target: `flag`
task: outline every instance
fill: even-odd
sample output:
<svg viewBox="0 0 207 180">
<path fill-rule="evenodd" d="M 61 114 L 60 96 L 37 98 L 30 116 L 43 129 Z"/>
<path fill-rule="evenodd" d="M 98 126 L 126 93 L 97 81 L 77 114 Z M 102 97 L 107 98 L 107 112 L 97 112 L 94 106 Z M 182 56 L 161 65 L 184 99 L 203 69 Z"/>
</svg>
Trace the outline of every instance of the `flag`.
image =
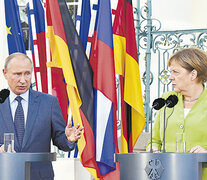
<svg viewBox="0 0 207 180">
<path fill-rule="evenodd" d="M 99 0 L 98 4 L 95 28 L 92 43 L 90 58 L 90 63 L 92 67 L 94 74 L 93 85 L 95 89 L 95 117 L 94 117 L 96 132 L 95 130 L 96 144 L 96 158 L 97 164 L 100 170 L 101 178 L 108 174 L 116 169 L 116 164 L 114 161 L 114 153 L 118 152 L 117 137 L 117 120 L 116 115 L 117 105 L 116 90 L 115 71 L 114 60 L 113 45 L 112 22 L 112 17 L 111 13 L 110 0 L 103 1 Z M 116 176 L 115 179 L 119 179 L 119 176 Z"/>
<path fill-rule="evenodd" d="M 87 44 L 88 38 L 89 30 L 91 19 L 91 13 L 90 0 L 82 0 L 81 11 L 81 16 L 77 15 L 76 18 L 76 24 L 78 20 L 79 22 L 80 20 L 80 25 L 79 36 L 85 50 L 86 51 Z"/>
<path fill-rule="evenodd" d="M 34 69 L 34 73 L 36 85 L 36 90 L 46 93 L 48 93 L 48 85 L 47 70 L 46 61 L 47 63 L 46 48 L 45 27 L 45 21 L 44 10 L 42 4 L 40 0 L 29 0 L 27 4 L 27 10 L 29 26 L 30 42 L 32 54 L 33 63 Z"/>
<path fill-rule="evenodd" d="M 121 152 L 124 153 L 133 152 L 133 149 L 136 142 L 144 127 L 145 121 L 144 110 L 141 87 L 139 67 L 138 60 L 137 48 L 136 44 L 134 24 L 133 11 L 132 0 L 119 0 L 115 13 L 115 17 L 113 27 L 114 47 L 115 61 L 115 65 L 116 73 L 120 75 L 121 104 Z"/>
<path fill-rule="evenodd" d="M 88 37 L 90 25 L 91 19 L 91 13 L 90 0 L 82 0 L 81 7 L 81 15 L 76 15 L 75 27 L 76 25 L 77 27 L 77 22 L 80 21 L 79 37 L 82 43 L 84 49 L 86 52 L 87 47 Z M 76 158 L 78 155 L 78 148 L 76 145 L 75 150 L 74 157 Z M 70 157 L 70 152 L 68 156 Z"/>
<path fill-rule="evenodd" d="M 21 24 L 19 12 L 19 8 L 16 0 L 1 0 L 0 5 L 1 5 L 0 16 L 1 14 L 0 27 L 1 31 L 0 36 L 1 42 L 0 47 L 1 51 L 0 54 L 1 60 L 5 60 L 5 59 L 8 55 L 13 53 L 16 52 L 20 52 L 24 53 L 26 52 L 25 48 L 24 41 Z M 6 83 L 3 77 L 0 77 L 1 81 L 1 88 L 5 87 Z M 3 69 L 4 61 L 0 63 L 1 65 L 1 69 Z"/>
<path fill-rule="evenodd" d="M 46 34 L 45 17 L 45 13 L 42 2 L 39 0 L 29 0 L 27 4 L 27 12 L 28 16 L 29 28 L 31 46 L 32 56 L 33 62 L 36 87 L 37 90 L 42 92 L 47 93 L 49 92 L 49 88 L 52 88 L 52 94 L 56 96 L 58 98 L 62 112 L 65 122 L 67 122 L 68 114 L 68 98 L 66 90 L 66 86 L 63 74 L 62 69 L 56 67 L 52 67 L 51 69 L 51 73 L 48 72 L 46 63 L 48 58 L 47 54 L 46 41 Z M 53 82 L 48 82 L 49 80 L 50 78 Z M 48 75 L 52 75 L 49 79 Z M 49 87 L 50 83 L 51 83 L 52 87 Z"/>
<path fill-rule="evenodd" d="M 94 119 L 93 110 L 94 106 L 93 99 L 94 101 L 92 78 L 93 77 L 92 70 L 89 63 L 87 58 L 83 47 L 79 38 L 72 20 L 67 7 L 65 0 L 46 0 L 46 14 L 47 18 L 48 34 L 52 57 L 52 62 L 47 64 L 48 66 L 61 68 L 67 85 L 67 92 L 69 99 L 71 109 L 74 123 L 75 124 L 79 123 L 84 129 L 83 135 L 78 142 L 78 147 L 81 161 L 84 167 L 88 168 L 88 169 L 95 177 L 98 172 L 98 168 L 95 159 L 95 146 L 93 130 Z"/>
<path fill-rule="evenodd" d="M 16 52 L 26 53 L 24 41 L 23 35 L 20 18 L 19 12 L 19 8 L 16 0 L 4 0 L 5 4 L 5 13 L 6 21 L 7 35 L 8 33 L 7 38 L 8 44 L 9 54 Z"/>
</svg>

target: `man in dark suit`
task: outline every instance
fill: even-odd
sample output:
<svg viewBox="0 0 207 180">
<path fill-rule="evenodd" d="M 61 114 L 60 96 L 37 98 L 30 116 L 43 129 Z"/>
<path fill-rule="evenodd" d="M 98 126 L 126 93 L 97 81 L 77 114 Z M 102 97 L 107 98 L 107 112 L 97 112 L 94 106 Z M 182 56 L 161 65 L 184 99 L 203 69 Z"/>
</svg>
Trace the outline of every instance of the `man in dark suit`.
<svg viewBox="0 0 207 180">
<path fill-rule="evenodd" d="M 15 137 L 15 141 L 14 150 L 17 152 L 50 152 L 51 148 L 51 138 L 54 145 L 64 151 L 69 151 L 73 150 L 77 141 L 80 137 L 83 129 L 80 125 L 72 126 L 71 121 L 66 127 L 57 98 L 53 96 L 32 90 L 30 87 L 31 83 L 32 69 L 32 62 L 29 57 L 21 53 L 15 53 L 7 57 L 3 71 L 5 77 L 8 83 L 10 94 L 4 103 L 0 104 L 0 143 L 3 144 L 3 139 L 4 133 L 14 133 Z M 54 173 L 50 162 L 38 163 L 31 163 L 31 180 L 54 180 Z M 17 111 L 20 111 L 20 115 L 18 115 Z"/>
</svg>

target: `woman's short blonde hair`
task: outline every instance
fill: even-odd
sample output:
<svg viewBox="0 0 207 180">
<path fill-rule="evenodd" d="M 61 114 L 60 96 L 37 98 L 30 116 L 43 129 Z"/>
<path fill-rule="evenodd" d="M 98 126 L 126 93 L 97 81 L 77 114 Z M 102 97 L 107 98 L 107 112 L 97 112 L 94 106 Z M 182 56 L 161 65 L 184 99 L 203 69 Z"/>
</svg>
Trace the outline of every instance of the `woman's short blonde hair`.
<svg viewBox="0 0 207 180">
<path fill-rule="evenodd" d="M 199 81 L 203 83 L 206 82 L 207 78 L 207 53 L 204 51 L 200 49 L 193 47 L 189 47 L 191 48 L 186 48 L 178 51 L 174 54 L 172 55 L 168 61 L 168 66 L 170 66 L 173 61 L 174 61 L 180 65 L 184 68 L 189 71 L 191 71 L 195 69 L 197 72 L 197 76 Z"/>
</svg>

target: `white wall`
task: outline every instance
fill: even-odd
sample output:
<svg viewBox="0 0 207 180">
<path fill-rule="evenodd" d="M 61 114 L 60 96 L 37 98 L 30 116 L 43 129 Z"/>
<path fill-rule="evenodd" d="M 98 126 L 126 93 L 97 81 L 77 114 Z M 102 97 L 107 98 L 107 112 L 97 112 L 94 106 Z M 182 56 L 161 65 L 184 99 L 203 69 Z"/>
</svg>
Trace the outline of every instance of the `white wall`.
<svg viewBox="0 0 207 180">
<path fill-rule="evenodd" d="M 199 28 L 207 28 L 207 20 L 206 22 L 207 13 L 206 9 L 207 5 L 207 1 L 205 0 L 156 0 L 152 1 L 152 16 L 155 18 L 159 19 L 162 23 L 163 30 L 170 30 L 185 29 L 190 28 L 194 29 Z"/>
</svg>

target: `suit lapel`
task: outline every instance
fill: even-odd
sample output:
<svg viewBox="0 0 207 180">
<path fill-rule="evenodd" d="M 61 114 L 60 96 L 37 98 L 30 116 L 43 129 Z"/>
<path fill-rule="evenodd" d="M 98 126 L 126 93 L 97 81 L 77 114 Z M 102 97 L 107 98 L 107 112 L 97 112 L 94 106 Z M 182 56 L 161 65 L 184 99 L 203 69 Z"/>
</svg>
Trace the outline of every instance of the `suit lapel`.
<svg viewBox="0 0 207 180">
<path fill-rule="evenodd" d="M 15 138 L 14 140 L 15 144 L 15 148 L 18 152 L 20 148 L 19 145 L 19 143 L 17 139 L 16 132 L 15 130 L 12 116 L 11 111 L 10 102 L 8 97 L 3 104 L 1 104 L 0 112 L 1 111 L 2 111 L 3 119 L 3 123 L 5 123 L 5 128 L 6 126 L 5 132 L 12 133 L 16 134 L 15 135 L 14 138 Z"/>
<path fill-rule="evenodd" d="M 22 149 L 23 149 L 27 142 L 30 137 L 30 134 L 37 118 L 36 117 L 38 112 L 39 106 L 40 105 L 38 105 L 40 101 L 38 95 L 38 93 L 37 93 L 31 89 L 30 89 L 29 93 L 28 112 L 27 116 L 25 132 L 22 145 Z"/>
<path fill-rule="evenodd" d="M 8 97 L 2 105 L 1 104 L 2 108 L 0 108 L 0 109 L 2 112 L 3 117 L 4 121 L 2 121 L 6 124 L 7 130 L 7 131 L 13 133 L 15 132 L 13 120 L 11 112 L 11 110 L 9 102 L 9 98 Z"/>
</svg>

